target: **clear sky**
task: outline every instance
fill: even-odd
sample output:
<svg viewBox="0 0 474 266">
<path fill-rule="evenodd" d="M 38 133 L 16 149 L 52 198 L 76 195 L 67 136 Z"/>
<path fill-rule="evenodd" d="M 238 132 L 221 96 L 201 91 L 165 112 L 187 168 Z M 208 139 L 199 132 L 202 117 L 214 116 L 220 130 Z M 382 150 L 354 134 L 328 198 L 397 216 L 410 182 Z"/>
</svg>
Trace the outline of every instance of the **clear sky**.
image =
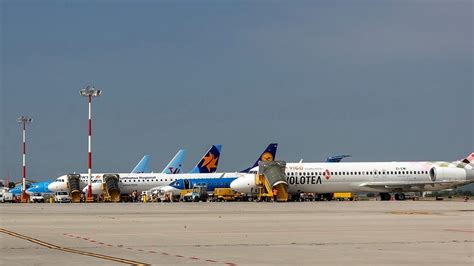
<svg viewBox="0 0 474 266">
<path fill-rule="evenodd" d="M 88 84 L 103 89 L 103 96 L 93 100 L 93 167 L 95 172 L 129 172 L 144 153 L 152 156 L 151 167 L 159 172 L 179 148 L 189 149 L 185 169 L 190 169 L 212 143 L 223 144 L 219 170 L 239 170 L 249 166 L 268 143 L 279 142 L 278 158 L 289 161 L 322 161 L 329 155 L 344 153 L 353 154 L 351 161 L 436 160 L 454 160 L 463 158 L 473 151 L 473 1 L 141 1 L 5 1 L 1 3 L 1 144 L 0 179 L 8 174 L 17 180 L 21 175 L 21 132 L 15 118 L 24 114 L 35 119 L 28 129 L 28 177 L 38 180 L 53 178 L 67 172 L 87 172 L 87 99 L 79 97 L 79 90 Z"/>
</svg>

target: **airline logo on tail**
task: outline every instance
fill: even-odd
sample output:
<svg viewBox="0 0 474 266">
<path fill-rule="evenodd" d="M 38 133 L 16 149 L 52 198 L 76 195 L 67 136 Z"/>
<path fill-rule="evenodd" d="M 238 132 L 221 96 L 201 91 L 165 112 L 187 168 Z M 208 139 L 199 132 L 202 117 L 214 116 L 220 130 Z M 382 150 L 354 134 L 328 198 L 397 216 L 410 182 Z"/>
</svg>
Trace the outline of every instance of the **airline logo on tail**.
<svg viewBox="0 0 474 266">
<path fill-rule="evenodd" d="M 270 143 L 260 156 L 254 164 L 250 167 L 241 171 L 242 172 L 246 173 L 250 171 L 253 168 L 258 166 L 259 161 L 266 161 L 266 162 L 270 161 L 274 161 L 275 158 L 278 145 L 277 143 Z"/>
<path fill-rule="evenodd" d="M 172 159 L 166 166 L 163 170 L 162 173 L 171 174 L 177 174 L 181 172 L 182 172 L 182 164 L 183 164 L 186 153 L 186 150 L 182 149 L 180 149 Z"/>
<path fill-rule="evenodd" d="M 272 153 L 268 152 L 264 152 L 261 156 L 260 160 L 262 161 L 269 162 L 274 160 L 274 157 Z"/>
<path fill-rule="evenodd" d="M 207 153 L 202 158 L 199 162 L 191 171 L 191 173 L 212 173 L 216 172 L 219 160 L 221 148 L 223 146 L 219 145 L 213 145 Z"/>
<path fill-rule="evenodd" d="M 212 169 L 217 169 L 217 164 L 219 157 L 211 153 L 208 154 L 208 155 L 203 158 L 203 162 L 201 168 L 207 168 L 207 171 L 210 172 L 211 172 Z"/>
<path fill-rule="evenodd" d="M 171 174 L 176 174 L 180 173 L 180 170 L 182 166 L 180 163 L 179 166 L 177 168 L 171 167 L 173 166 L 169 167 L 168 168 L 168 172 Z"/>
</svg>

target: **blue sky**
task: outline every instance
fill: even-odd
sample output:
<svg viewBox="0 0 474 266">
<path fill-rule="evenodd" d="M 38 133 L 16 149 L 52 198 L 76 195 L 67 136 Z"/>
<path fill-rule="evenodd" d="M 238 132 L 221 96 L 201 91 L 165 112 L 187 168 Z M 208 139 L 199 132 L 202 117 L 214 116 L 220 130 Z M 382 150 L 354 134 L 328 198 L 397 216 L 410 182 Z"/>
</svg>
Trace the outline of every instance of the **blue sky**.
<svg viewBox="0 0 474 266">
<path fill-rule="evenodd" d="M 179 148 L 189 149 L 185 169 L 190 169 L 211 143 L 223 144 L 219 170 L 240 170 L 251 164 L 269 142 L 280 143 L 277 158 L 289 161 L 322 161 L 329 155 L 348 153 L 353 155 L 352 161 L 415 160 L 457 160 L 473 152 L 473 22 L 471 1 L 43 1 L 1 1 L 1 146 L 0 177 L 9 174 L 15 178 L 21 177 L 21 133 L 15 118 L 24 114 L 35 118 L 28 131 L 28 177 L 40 180 L 71 172 L 87 172 L 87 103 L 77 92 L 84 86 L 93 85 L 103 90 L 103 95 L 93 102 L 93 150 L 94 172 L 129 172 L 144 153 L 152 156 L 152 168 L 159 172 Z"/>
</svg>

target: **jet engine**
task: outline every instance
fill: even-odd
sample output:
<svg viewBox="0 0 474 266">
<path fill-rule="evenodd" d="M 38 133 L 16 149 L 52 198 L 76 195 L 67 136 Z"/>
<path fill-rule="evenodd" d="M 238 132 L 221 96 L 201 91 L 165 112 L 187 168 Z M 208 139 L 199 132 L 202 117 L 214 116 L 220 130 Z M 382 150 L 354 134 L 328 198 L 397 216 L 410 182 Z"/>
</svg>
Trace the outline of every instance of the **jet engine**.
<svg viewBox="0 0 474 266">
<path fill-rule="evenodd" d="M 432 167 L 429 172 L 429 176 L 431 181 L 466 181 L 467 177 L 468 174 L 466 169 L 462 168 L 448 167 Z"/>
</svg>

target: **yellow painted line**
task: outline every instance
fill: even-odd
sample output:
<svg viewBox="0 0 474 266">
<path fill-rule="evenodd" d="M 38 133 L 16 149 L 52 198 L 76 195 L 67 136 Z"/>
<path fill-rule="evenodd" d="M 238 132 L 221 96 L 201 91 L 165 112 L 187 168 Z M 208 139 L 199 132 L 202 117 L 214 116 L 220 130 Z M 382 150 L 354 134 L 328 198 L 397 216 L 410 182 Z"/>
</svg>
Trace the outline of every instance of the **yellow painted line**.
<svg viewBox="0 0 474 266">
<path fill-rule="evenodd" d="M 132 265 L 142 265 L 144 266 L 149 264 L 121 258 L 89 252 L 77 250 L 75 249 L 63 247 L 52 244 L 33 238 L 19 234 L 15 232 L 0 228 L 0 232 L 11 236 L 26 240 L 31 242 L 48 248 L 76 254 L 93 257 L 116 262 L 121 263 Z"/>
</svg>

